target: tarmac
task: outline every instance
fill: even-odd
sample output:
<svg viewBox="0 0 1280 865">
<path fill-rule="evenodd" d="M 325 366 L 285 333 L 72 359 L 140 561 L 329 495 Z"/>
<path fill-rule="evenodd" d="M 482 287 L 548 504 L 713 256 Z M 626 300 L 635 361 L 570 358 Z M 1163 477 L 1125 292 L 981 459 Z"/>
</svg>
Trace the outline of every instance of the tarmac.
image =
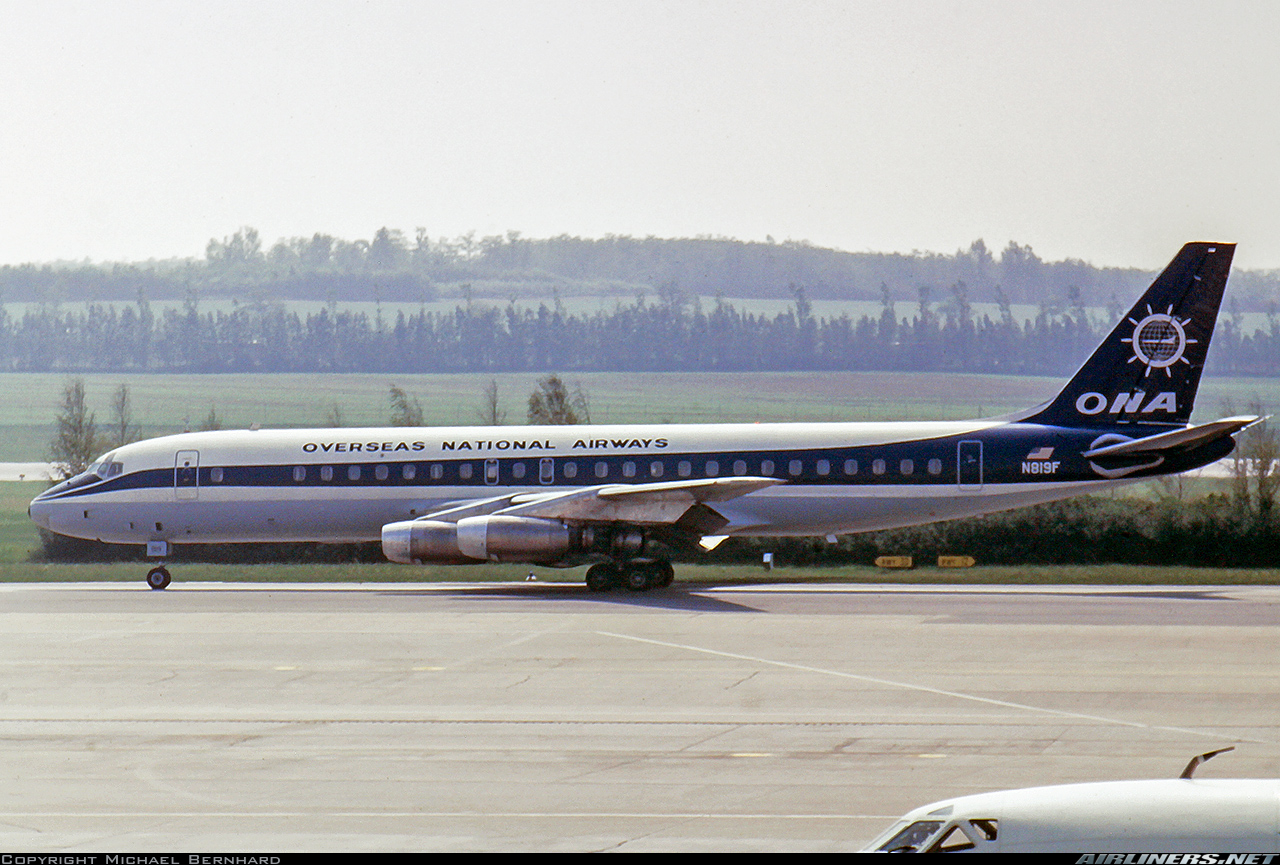
<svg viewBox="0 0 1280 865">
<path fill-rule="evenodd" d="M 831 585 L 677 586 L 649 593 L 590 593 L 579 583 L 318 585 L 183 583 L 180 566 L 170 589 L 155 593 L 138 584 L 3 584 L 0 590 L 0 852 L 573 851 L 845 851 L 858 849 L 904 812 L 959 793 L 1082 781 L 1175 777 L 1194 754 L 1229 745 L 1237 748 L 1200 767 L 1197 777 L 1280 777 L 1280 587 L 1024 587 Z"/>
</svg>

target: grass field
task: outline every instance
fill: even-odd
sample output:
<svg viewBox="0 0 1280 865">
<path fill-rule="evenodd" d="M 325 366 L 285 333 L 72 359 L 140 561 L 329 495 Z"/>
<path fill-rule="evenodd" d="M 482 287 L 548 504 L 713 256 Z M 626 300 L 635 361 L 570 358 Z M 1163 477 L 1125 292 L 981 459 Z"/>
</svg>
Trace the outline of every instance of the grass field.
<svg viewBox="0 0 1280 865">
<path fill-rule="evenodd" d="M 1054 395 L 1063 383 L 1059 378 L 929 373 L 804 372 L 800 373 L 567 373 L 569 385 L 580 384 L 589 396 L 592 420 L 601 423 L 670 422 L 838 421 L 956 419 L 996 415 L 1035 405 Z M 196 428 L 213 407 L 226 427 L 296 427 L 321 426 L 336 403 L 347 426 L 384 425 L 389 415 L 388 390 L 393 382 L 420 400 L 428 426 L 476 424 L 483 390 L 492 378 L 498 382 L 500 405 L 510 424 L 523 423 L 528 396 L 541 374 L 495 374 L 384 375 L 372 374 L 85 375 L 88 398 L 100 425 L 108 423 L 111 392 L 122 382 L 130 386 L 135 420 L 146 437 Z M 37 461 L 46 456 L 67 375 L 50 373 L 0 373 L 0 461 Z M 1280 379 L 1205 378 L 1197 404 L 1197 421 L 1218 416 L 1229 399 L 1240 412 L 1253 400 L 1270 407 L 1280 406 Z"/>
</svg>

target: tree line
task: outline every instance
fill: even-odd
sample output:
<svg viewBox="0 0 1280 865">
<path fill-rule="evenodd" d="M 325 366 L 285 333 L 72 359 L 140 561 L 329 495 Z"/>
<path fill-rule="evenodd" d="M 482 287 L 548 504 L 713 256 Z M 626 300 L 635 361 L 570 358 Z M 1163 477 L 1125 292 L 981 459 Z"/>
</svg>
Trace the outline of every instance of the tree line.
<svg viewBox="0 0 1280 865">
<path fill-rule="evenodd" d="M 643 296 L 607 311 L 570 313 L 560 304 L 531 307 L 460 304 L 450 311 L 397 312 L 394 318 L 330 306 L 305 315 L 277 303 L 244 304 L 231 311 L 200 311 L 198 297 L 157 314 L 144 297 L 128 305 L 96 304 L 74 309 L 44 305 L 12 317 L 0 306 L 0 370 L 88 372 L 378 372 L 395 373 L 565 371 L 777 371 L 814 370 L 937 371 L 1060 375 L 1070 373 L 1111 328 L 1122 312 L 1113 305 L 1106 320 L 1090 314 L 1077 293 L 1064 309 L 1045 309 L 1025 324 L 1013 315 L 1010 298 L 998 293 L 998 315 L 975 314 L 964 283 L 955 283 L 943 298 L 921 288 L 915 304 L 898 304 L 883 290 L 879 315 L 815 316 L 805 289 L 794 288 L 791 307 L 772 316 L 744 311 L 721 299 L 708 308 L 669 286 L 653 300 Z M 1270 314 L 1267 326 L 1248 334 L 1238 313 L 1222 316 L 1208 366 L 1214 374 L 1280 375 L 1280 318 Z"/>
<path fill-rule="evenodd" d="M 254 228 L 244 227 L 228 237 L 210 239 L 204 258 L 126 263 L 70 262 L 0 266 L 0 296 L 4 301 L 41 303 L 131 301 L 141 292 L 154 299 L 177 300 L 192 292 L 247 301 L 276 300 L 420 302 L 474 290 L 477 296 L 544 295 L 629 295 L 671 284 L 692 295 L 787 299 L 790 285 L 802 285 L 813 299 L 876 300 L 884 284 L 901 297 L 926 286 L 936 291 L 962 281 L 977 299 L 990 300 L 998 287 L 1015 303 L 1060 303 L 1073 290 L 1091 307 L 1139 294 L 1155 274 L 1136 268 L 1099 267 L 1080 260 L 1044 261 L 1028 246 L 1011 242 L 997 254 L 980 239 L 952 254 L 848 252 L 814 246 L 804 241 L 752 242 L 710 237 L 668 239 L 630 236 L 525 238 L 517 232 L 478 238 L 472 233 L 455 238 L 433 237 L 420 227 L 412 237 L 384 226 L 368 240 L 346 240 L 325 234 L 281 239 L 268 247 Z M 1245 310 L 1264 311 L 1280 301 L 1280 271 L 1234 271 L 1231 292 Z"/>
</svg>

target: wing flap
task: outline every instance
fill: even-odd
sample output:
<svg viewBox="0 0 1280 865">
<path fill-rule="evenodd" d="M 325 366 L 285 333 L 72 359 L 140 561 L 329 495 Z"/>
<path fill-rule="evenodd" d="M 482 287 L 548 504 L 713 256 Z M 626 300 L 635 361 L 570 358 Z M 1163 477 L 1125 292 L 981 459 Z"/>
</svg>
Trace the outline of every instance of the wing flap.
<svg viewBox="0 0 1280 865">
<path fill-rule="evenodd" d="M 505 515 L 531 516 L 590 522 L 621 522 L 658 525 L 676 523 L 695 505 L 729 500 L 783 482 L 777 478 L 735 477 L 639 484 L 611 484 L 585 488 L 563 495 L 512 506 L 501 511 Z"/>
</svg>

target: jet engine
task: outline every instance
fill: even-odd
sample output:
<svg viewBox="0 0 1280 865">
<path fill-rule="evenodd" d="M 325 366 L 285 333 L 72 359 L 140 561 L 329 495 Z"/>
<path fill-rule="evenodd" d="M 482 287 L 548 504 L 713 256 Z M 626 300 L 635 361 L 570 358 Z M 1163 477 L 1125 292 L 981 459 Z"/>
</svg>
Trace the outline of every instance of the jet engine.
<svg viewBox="0 0 1280 865">
<path fill-rule="evenodd" d="M 463 518 L 455 524 L 427 519 L 386 524 L 382 530 L 382 549 L 389 560 L 402 563 L 458 564 L 491 561 L 547 563 L 560 561 L 570 552 L 584 549 L 583 531 L 554 519 L 489 515 Z"/>
</svg>

